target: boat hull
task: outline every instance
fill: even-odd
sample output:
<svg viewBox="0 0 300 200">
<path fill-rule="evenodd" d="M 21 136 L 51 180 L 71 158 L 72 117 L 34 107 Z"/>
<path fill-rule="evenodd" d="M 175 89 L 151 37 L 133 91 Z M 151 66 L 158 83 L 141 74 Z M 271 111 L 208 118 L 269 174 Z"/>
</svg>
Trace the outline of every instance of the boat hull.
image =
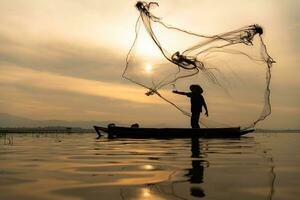
<svg viewBox="0 0 300 200">
<path fill-rule="evenodd" d="M 203 128 L 199 129 L 183 128 L 133 128 L 113 126 L 114 127 L 104 127 L 94 126 L 94 128 L 100 138 L 102 136 L 101 132 L 107 133 L 109 138 L 137 138 L 135 139 L 142 138 L 140 139 L 147 138 L 189 138 L 193 137 L 206 138 L 237 138 L 250 132 L 254 131 L 253 129 L 249 130 L 241 130 L 240 127 L 228 128 Z"/>
</svg>

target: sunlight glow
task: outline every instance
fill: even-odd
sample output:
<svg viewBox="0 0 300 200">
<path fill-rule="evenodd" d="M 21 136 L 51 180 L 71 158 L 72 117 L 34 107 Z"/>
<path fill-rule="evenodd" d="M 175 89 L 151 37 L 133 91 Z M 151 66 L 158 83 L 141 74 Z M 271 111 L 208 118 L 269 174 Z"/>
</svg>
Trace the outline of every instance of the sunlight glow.
<svg viewBox="0 0 300 200">
<path fill-rule="evenodd" d="M 145 68 L 146 72 L 150 73 L 150 71 L 151 73 L 153 68 L 151 64 L 147 63 L 145 66 Z"/>
<path fill-rule="evenodd" d="M 150 190 L 147 188 L 143 188 L 142 191 L 142 197 L 147 198 L 145 197 L 150 197 L 151 195 Z"/>
<path fill-rule="evenodd" d="M 147 164 L 148 165 L 144 165 L 143 168 L 147 170 L 153 170 L 154 168 L 154 166 Z"/>
</svg>

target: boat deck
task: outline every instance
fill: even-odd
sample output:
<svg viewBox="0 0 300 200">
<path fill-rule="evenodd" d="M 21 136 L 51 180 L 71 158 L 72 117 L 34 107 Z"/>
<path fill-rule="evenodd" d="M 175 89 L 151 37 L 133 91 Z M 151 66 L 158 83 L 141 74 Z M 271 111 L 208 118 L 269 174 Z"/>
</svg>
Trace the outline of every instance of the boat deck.
<svg viewBox="0 0 300 200">
<path fill-rule="evenodd" d="M 140 139 L 147 138 L 189 138 L 193 137 L 206 138 L 237 138 L 241 136 L 254 131 L 254 129 L 246 130 L 241 130 L 240 127 L 228 128 L 204 128 L 200 129 L 184 128 L 137 128 L 121 127 L 115 126 L 111 127 L 107 127 L 93 126 L 98 135 L 98 138 L 102 136 L 101 132 L 107 133 L 109 138 L 142 138 Z"/>
</svg>

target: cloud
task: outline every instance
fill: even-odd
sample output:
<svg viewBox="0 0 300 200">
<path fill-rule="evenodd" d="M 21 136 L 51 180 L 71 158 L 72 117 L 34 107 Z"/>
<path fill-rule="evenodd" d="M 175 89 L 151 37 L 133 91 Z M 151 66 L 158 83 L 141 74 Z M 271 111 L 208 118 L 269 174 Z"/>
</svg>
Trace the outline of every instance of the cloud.
<svg viewBox="0 0 300 200">
<path fill-rule="evenodd" d="M 3 94 L 0 99 L 0 104 L 1 112 L 7 113 L 32 119 L 45 120 L 51 119 L 70 120 L 93 120 L 126 124 L 139 123 L 143 126 L 155 126 L 159 123 L 169 124 L 169 126 L 184 126 L 189 123 L 188 119 L 175 109 L 154 96 L 148 97 L 152 101 L 158 100 L 162 104 L 155 104 L 141 103 L 108 97 L 74 92 L 71 91 L 46 89 L 42 87 L 33 87 L 20 84 L 14 84 L 11 80 L 10 83 L 3 84 L 3 82 L 0 83 L 0 90 Z M 138 95 L 144 96 L 142 92 Z"/>
<path fill-rule="evenodd" d="M 0 62 L 20 66 L 37 70 L 42 70 L 69 76 L 78 77 L 86 79 L 101 80 L 107 81 L 120 82 L 122 71 L 125 63 L 124 59 L 125 55 L 121 55 L 109 48 L 90 44 L 84 44 L 79 41 L 74 41 L 67 39 L 49 38 L 45 40 L 35 38 L 31 35 L 26 35 L 21 36 L 16 33 L 9 34 L 4 31 L 0 32 L 0 40 L 1 44 L 0 49 Z"/>
<path fill-rule="evenodd" d="M 0 84 L 7 84 L 24 87 L 40 88 L 41 89 L 57 91 L 61 91 L 77 93 L 86 95 L 97 96 L 121 100 L 125 101 L 129 101 L 137 103 L 160 104 L 160 101 L 155 100 L 144 95 L 145 90 L 135 87 L 116 83 L 112 83 L 101 81 L 97 81 L 78 78 L 65 76 L 52 73 L 23 68 L 14 66 L 3 66 L 3 64 L 0 68 Z"/>
</svg>

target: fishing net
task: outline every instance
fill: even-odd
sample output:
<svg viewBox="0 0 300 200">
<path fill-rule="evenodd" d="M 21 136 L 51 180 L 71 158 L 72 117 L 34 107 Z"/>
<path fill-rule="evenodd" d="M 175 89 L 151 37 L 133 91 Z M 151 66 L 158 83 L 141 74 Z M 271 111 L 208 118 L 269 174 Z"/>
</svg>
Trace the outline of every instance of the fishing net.
<svg viewBox="0 0 300 200">
<path fill-rule="evenodd" d="M 161 18 L 154 15 L 151 10 L 159 5 L 154 2 L 137 2 L 136 7 L 140 14 L 137 20 L 135 28 L 136 36 L 133 44 L 127 56 L 123 77 L 145 88 L 147 96 L 156 95 L 173 106 L 184 114 L 190 117 L 190 104 L 187 98 L 172 93 L 172 90 L 176 90 L 189 92 L 189 86 L 192 84 L 199 84 L 204 90 L 203 95 L 207 103 L 210 116 L 207 118 L 201 117 L 200 123 L 206 127 L 240 126 L 245 129 L 253 127 L 260 121 L 264 119 L 271 113 L 270 94 L 271 66 L 274 62 L 267 52 L 266 46 L 262 38 L 263 30 L 260 25 L 253 25 L 247 26 L 231 31 L 215 35 L 202 35 L 175 27 L 163 22 Z"/>
</svg>

